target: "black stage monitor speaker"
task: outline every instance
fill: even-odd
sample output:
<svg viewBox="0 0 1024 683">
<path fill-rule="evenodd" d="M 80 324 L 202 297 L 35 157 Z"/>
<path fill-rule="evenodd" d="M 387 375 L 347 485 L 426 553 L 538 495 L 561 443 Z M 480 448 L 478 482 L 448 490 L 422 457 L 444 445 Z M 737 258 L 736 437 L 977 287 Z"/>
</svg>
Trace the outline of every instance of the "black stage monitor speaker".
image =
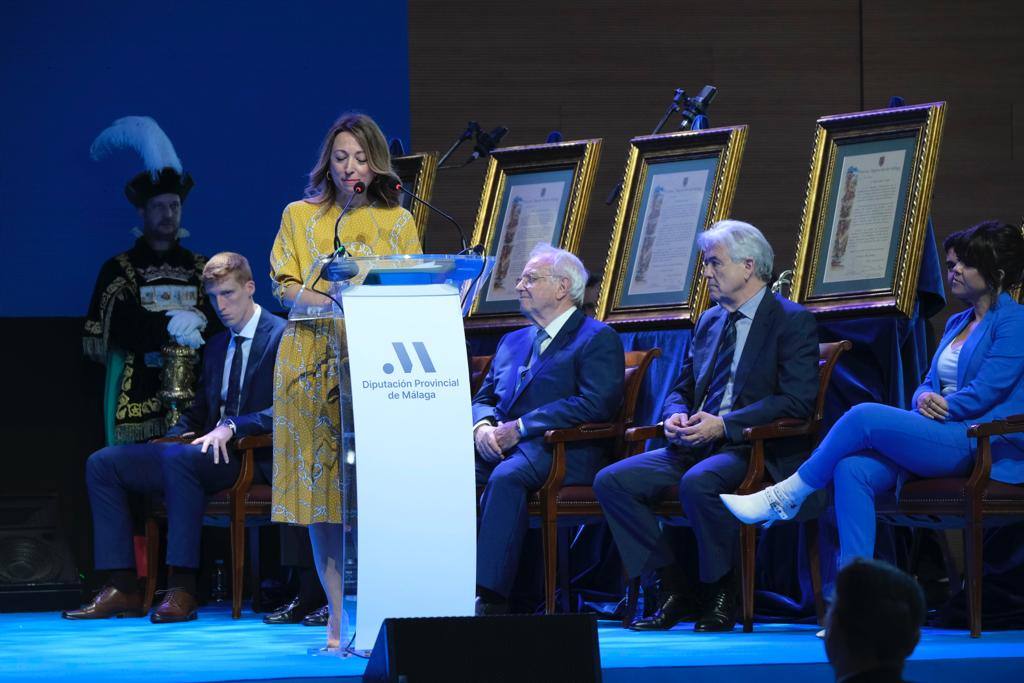
<svg viewBox="0 0 1024 683">
<path fill-rule="evenodd" d="M 592 615 L 511 615 L 480 617 L 389 618 L 382 625 L 363 677 L 364 683 L 422 683 L 440 681 L 480 682 L 496 683 L 505 682 L 600 683 L 601 671 L 596 620 Z"/>
</svg>

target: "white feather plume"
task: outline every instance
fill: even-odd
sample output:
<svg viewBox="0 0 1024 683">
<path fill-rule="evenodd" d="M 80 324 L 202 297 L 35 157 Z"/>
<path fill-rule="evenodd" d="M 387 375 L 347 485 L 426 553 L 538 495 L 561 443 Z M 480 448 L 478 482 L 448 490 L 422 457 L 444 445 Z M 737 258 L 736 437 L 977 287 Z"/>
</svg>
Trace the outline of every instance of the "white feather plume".
<svg viewBox="0 0 1024 683">
<path fill-rule="evenodd" d="M 133 149 L 140 155 L 145 166 L 155 178 L 163 167 L 171 167 L 181 174 L 182 166 L 170 140 L 153 118 L 145 116 L 128 116 L 119 119 L 97 136 L 90 148 L 91 157 L 98 161 L 121 149 Z"/>
</svg>

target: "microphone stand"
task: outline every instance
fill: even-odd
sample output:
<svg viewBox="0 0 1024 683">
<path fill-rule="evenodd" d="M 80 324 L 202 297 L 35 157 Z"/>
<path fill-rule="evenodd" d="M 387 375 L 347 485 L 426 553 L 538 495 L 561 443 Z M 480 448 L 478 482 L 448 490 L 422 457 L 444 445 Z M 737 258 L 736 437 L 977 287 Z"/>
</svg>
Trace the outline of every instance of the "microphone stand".
<svg viewBox="0 0 1024 683">
<path fill-rule="evenodd" d="M 681 104 L 686 98 L 685 90 L 681 88 L 677 88 L 674 92 L 673 98 L 664 114 L 653 130 L 652 135 L 660 133 L 662 129 L 667 123 L 673 114 L 681 111 Z M 606 205 L 611 205 L 616 201 L 622 190 L 623 182 L 620 180 L 605 200 Z"/>
<path fill-rule="evenodd" d="M 428 202 L 416 194 L 406 188 L 400 183 L 396 183 L 394 188 L 408 195 L 416 201 L 421 203 L 450 222 L 456 229 L 461 243 L 462 249 L 461 253 L 466 253 L 469 249 L 468 244 L 463 230 L 460 225 L 451 215 Z"/>
<path fill-rule="evenodd" d="M 469 121 L 466 128 L 438 161 L 438 169 L 443 168 L 445 162 L 457 149 L 462 144 L 482 132 L 482 130 L 477 122 L 473 121 Z"/>
</svg>

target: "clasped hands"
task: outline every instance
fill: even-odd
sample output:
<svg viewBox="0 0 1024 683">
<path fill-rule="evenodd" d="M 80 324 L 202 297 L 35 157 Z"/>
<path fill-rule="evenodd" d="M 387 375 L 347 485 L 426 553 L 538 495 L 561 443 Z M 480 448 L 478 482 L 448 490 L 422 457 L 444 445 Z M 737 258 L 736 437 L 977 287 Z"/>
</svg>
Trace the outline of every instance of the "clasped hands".
<svg viewBox="0 0 1024 683">
<path fill-rule="evenodd" d="M 503 459 L 504 453 L 512 449 L 522 438 L 518 428 L 518 421 L 511 421 L 497 424 L 499 425 L 481 424 L 474 432 L 474 440 L 477 451 L 486 462 L 497 462 Z"/>
<path fill-rule="evenodd" d="M 924 392 L 918 396 L 917 405 L 917 409 L 919 413 L 928 418 L 940 421 L 945 421 L 949 414 L 948 403 L 944 397 L 939 394 L 932 392 Z"/>
<path fill-rule="evenodd" d="M 664 433 L 669 442 L 675 445 L 700 446 L 716 441 L 725 436 L 724 420 L 719 416 L 701 411 L 689 416 L 684 413 L 675 413 L 665 420 L 663 424 Z"/>
</svg>

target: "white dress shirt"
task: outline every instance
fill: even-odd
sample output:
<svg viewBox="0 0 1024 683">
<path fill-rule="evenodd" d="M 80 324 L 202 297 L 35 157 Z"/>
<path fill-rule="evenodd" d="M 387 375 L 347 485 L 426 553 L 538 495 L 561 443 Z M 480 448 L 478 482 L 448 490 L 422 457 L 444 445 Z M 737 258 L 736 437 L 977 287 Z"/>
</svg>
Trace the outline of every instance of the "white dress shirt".
<svg viewBox="0 0 1024 683">
<path fill-rule="evenodd" d="M 238 334 L 232 332 L 228 345 L 224 363 L 220 396 L 221 400 L 221 418 L 224 414 L 224 404 L 227 399 L 228 386 L 230 379 L 230 371 L 235 351 L 236 337 L 244 338 L 241 348 L 242 356 L 241 378 L 243 382 L 251 348 L 261 313 L 261 308 L 258 304 L 254 304 L 254 312 L 250 319 Z M 243 386 L 240 386 L 238 391 L 242 392 Z"/>
</svg>

